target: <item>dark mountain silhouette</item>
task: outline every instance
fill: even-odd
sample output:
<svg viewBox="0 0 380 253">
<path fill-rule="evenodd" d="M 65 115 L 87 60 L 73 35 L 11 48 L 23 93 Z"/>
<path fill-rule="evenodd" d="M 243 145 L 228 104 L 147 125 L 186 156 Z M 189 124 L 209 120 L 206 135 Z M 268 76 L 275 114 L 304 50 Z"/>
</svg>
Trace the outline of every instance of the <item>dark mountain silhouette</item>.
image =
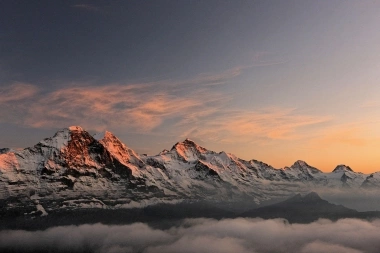
<svg viewBox="0 0 380 253">
<path fill-rule="evenodd" d="M 360 216 L 357 210 L 347 208 L 341 205 L 336 205 L 324 200 L 315 192 L 312 192 L 304 196 L 298 194 L 282 202 L 248 211 L 242 214 L 243 217 L 260 217 L 265 219 L 276 218 L 286 218 L 289 222 L 304 223 L 311 222 L 321 218 L 325 218 L 333 220 L 341 218 L 351 218 Z"/>
</svg>

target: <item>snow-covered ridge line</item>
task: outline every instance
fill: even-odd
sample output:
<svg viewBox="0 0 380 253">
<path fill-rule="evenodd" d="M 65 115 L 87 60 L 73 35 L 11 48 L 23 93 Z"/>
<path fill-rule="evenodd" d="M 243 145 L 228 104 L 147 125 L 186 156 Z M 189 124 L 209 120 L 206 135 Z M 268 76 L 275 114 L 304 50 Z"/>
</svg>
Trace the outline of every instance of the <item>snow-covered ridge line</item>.
<svg viewBox="0 0 380 253">
<path fill-rule="evenodd" d="M 79 126 L 71 126 L 59 131 L 51 138 L 47 138 L 40 141 L 41 144 L 59 149 L 64 148 L 67 144 L 70 139 L 69 132 L 83 132 L 89 134 L 89 133 Z M 204 152 L 211 152 L 216 154 L 218 152 L 211 151 L 197 144 L 192 140 L 187 137 L 184 141 L 175 143 L 170 150 L 171 151 L 176 149 L 180 156 L 186 159 L 187 155 L 191 155 L 191 152 L 195 153 L 200 154 Z M 108 131 L 103 132 L 94 134 L 92 137 L 96 140 L 100 142 L 111 143 L 116 141 L 121 146 L 133 153 L 134 156 L 139 156 L 136 152 L 129 148 L 123 143 L 114 135 Z M 300 160 L 296 160 L 293 165 L 289 167 L 287 166 L 278 169 L 281 169 L 287 170 L 291 168 L 311 168 L 314 172 L 319 172 L 323 173 L 322 171 L 316 168 L 311 166 L 304 161 Z M 331 171 L 334 172 L 349 171 L 354 172 L 349 166 L 343 164 L 339 164 Z M 0 148 L 0 154 L 9 153 L 16 153 L 20 151 L 9 148 Z M 157 155 L 160 155 L 169 152 L 166 148 Z M 108 147 L 112 152 L 114 150 L 111 149 L 116 147 Z M 236 157 L 236 156 L 232 154 L 228 154 L 228 155 Z M 249 161 L 254 161 L 261 162 L 254 159 Z M 130 154 L 124 154 L 128 157 Z M 184 154 L 189 151 L 190 153 Z M 111 142 L 110 139 L 114 139 Z M 243 159 L 237 158 L 241 160 Z"/>
<path fill-rule="evenodd" d="M 36 208 L 42 206 L 48 213 L 50 208 L 97 206 L 112 208 L 130 206 L 134 203 L 167 203 L 179 200 L 239 201 L 248 199 L 255 203 L 300 192 L 307 192 L 316 187 L 363 189 L 367 188 L 380 187 L 380 173 L 366 174 L 353 172 L 348 166 L 340 165 L 331 173 L 325 173 L 299 160 L 289 167 L 276 169 L 265 163 L 255 160 L 246 161 L 228 153 L 210 151 L 189 139 L 177 143 L 169 150 L 165 150 L 154 156 L 140 155 L 131 149 L 110 132 L 106 131 L 103 135 L 94 137 L 77 125 L 59 131 L 52 137 L 44 139 L 32 147 L 21 150 L 5 150 L 0 153 L 0 200 L 15 197 L 31 202 Z M 102 201 L 102 205 L 93 201 L 94 198 Z M 10 203 L 12 208 L 20 204 Z M 65 203 L 72 203 L 68 207 Z"/>
</svg>

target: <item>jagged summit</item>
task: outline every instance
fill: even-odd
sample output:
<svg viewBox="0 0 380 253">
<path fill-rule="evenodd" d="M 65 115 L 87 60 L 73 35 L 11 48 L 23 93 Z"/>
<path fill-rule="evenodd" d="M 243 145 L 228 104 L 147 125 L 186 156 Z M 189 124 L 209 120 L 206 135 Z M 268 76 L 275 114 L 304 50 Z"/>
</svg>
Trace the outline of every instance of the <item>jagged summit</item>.
<svg viewBox="0 0 380 253">
<path fill-rule="evenodd" d="M 311 173 L 311 174 L 322 173 L 322 171 L 312 166 L 311 166 L 304 161 L 300 160 L 298 160 L 290 167 L 285 167 L 286 170 L 299 170 L 299 171 Z"/>
<path fill-rule="evenodd" d="M 179 146 L 182 146 L 188 148 L 197 148 L 199 147 L 205 150 L 206 150 L 206 149 L 200 146 L 190 139 L 188 138 L 185 139 L 185 140 L 181 142 L 178 142 L 171 148 L 174 149 Z"/>
<path fill-rule="evenodd" d="M 299 166 L 304 167 L 305 166 L 309 166 L 305 161 L 301 160 L 296 160 L 298 161 L 294 162 L 293 166 Z"/>
<path fill-rule="evenodd" d="M 114 134 L 108 131 L 105 131 L 102 139 L 101 140 L 101 141 L 108 142 L 120 143 L 121 145 L 125 145 L 125 144 L 121 142 L 121 140 L 117 138 Z"/>
<path fill-rule="evenodd" d="M 71 131 L 84 131 L 84 129 L 82 127 L 78 126 L 71 126 L 67 128 Z"/>
<path fill-rule="evenodd" d="M 343 164 L 339 165 L 331 172 L 353 172 L 353 171 L 350 167 Z"/>
<path fill-rule="evenodd" d="M 210 151 L 205 148 L 197 144 L 193 141 L 188 138 L 181 142 L 178 142 L 172 147 L 170 151 L 174 151 L 180 158 L 186 161 L 192 161 L 196 160 L 205 153 Z"/>
</svg>

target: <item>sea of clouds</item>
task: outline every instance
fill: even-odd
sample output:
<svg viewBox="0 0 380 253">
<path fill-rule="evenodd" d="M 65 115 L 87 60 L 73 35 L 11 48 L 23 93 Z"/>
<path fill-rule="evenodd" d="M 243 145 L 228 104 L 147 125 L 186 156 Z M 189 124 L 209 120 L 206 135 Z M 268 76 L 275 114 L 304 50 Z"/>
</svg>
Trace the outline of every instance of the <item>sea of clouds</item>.
<svg viewBox="0 0 380 253">
<path fill-rule="evenodd" d="M 0 252 L 27 252 L 127 252 L 158 253 L 188 253 L 192 252 L 203 253 L 225 253 L 229 252 L 250 253 L 292 252 L 297 253 L 322 253 L 326 252 L 343 253 L 358 253 L 362 252 L 375 253 L 380 252 L 380 220 L 375 220 L 371 222 L 355 219 L 342 219 L 335 222 L 324 219 L 308 224 L 289 224 L 286 220 L 280 219 L 267 220 L 242 218 L 218 220 L 200 218 L 202 219 L 185 219 L 177 226 L 162 230 L 153 228 L 143 223 L 136 223 L 128 225 L 105 225 L 101 224 L 55 227 L 42 231 L 6 230 L 0 231 Z"/>
</svg>

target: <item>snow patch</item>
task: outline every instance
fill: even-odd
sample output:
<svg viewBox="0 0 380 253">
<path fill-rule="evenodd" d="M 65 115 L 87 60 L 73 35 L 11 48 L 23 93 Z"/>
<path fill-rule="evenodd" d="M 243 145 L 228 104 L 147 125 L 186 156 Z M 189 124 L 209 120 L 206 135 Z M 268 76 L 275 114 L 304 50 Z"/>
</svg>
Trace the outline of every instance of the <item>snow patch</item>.
<svg viewBox="0 0 380 253">
<path fill-rule="evenodd" d="M 38 204 L 36 205 L 37 211 L 41 211 L 42 212 L 41 216 L 47 216 L 48 214 L 41 204 Z"/>
</svg>

